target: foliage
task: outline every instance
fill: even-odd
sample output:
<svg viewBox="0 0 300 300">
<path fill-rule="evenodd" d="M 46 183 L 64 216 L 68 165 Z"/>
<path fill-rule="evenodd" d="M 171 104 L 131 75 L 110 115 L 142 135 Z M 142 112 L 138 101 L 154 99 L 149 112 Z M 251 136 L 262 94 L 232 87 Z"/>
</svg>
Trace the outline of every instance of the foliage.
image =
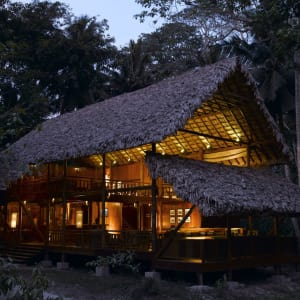
<svg viewBox="0 0 300 300">
<path fill-rule="evenodd" d="M 220 278 L 216 281 L 215 285 L 217 289 L 227 289 L 228 287 L 228 282 L 226 274 L 224 274 L 222 278 Z"/>
<path fill-rule="evenodd" d="M 196 27 L 184 23 L 176 22 L 164 24 L 162 27 L 151 33 L 141 35 L 141 39 L 144 52 L 149 56 L 151 63 L 148 67 L 148 70 L 151 74 L 153 81 L 158 81 L 169 76 L 178 74 L 186 70 L 199 65 L 202 47 L 202 36 L 198 34 Z"/>
<path fill-rule="evenodd" d="M 148 34 L 142 34 L 136 43 L 132 39 L 127 46 L 120 49 L 116 63 L 113 79 L 113 92 L 116 94 L 132 91 L 141 88 L 170 76 L 179 74 L 193 67 L 214 62 L 219 58 L 219 46 L 213 46 L 209 54 L 203 52 L 203 46 L 202 37 L 195 26 L 189 25 L 183 22 L 171 22 L 165 24 L 153 32 Z"/>
<path fill-rule="evenodd" d="M 290 27 L 289 20 L 293 17 L 300 17 L 300 6 L 299 1 L 291 0 L 284 1 L 276 0 L 234 0 L 230 1 L 222 0 L 166 0 L 162 1 L 150 0 L 137 0 L 135 1 L 143 6 L 147 9 L 140 14 L 140 18 L 151 17 L 158 15 L 174 20 L 178 20 L 197 27 L 201 34 L 206 44 L 214 44 L 225 40 L 230 37 L 236 36 L 250 43 L 254 40 L 261 43 L 269 43 L 273 51 L 276 51 L 276 56 L 281 55 L 286 56 L 294 51 L 298 47 L 297 40 L 299 41 L 299 32 Z M 174 13 L 176 5 L 181 9 Z"/>
<path fill-rule="evenodd" d="M 13 300 L 22 300 L 26 299 L 35 300 L 44 300 L 44 292 L 48 287 L 48 280 L 43 274 L 38 266 L 34 268 L 30 280 L 26 280 L 19 275 L 16 267 L 9 259 L 8 261 L 0 257 L 0 299 Z M 47 297 L 47 300 L 60 300 L 63 298 L 57 297 Z"/>
<path fill-rule="evenodd" d="M 94 260 L 90 261 L 86 263 L 86 267 L 92 268 L 94 269 L 99 266 L 110 266 L 111 270 L 115 272 L 127 272 L 135 274 L 139 272 L 140 263 L 136 263 L 135 257 L 135 253 L 133 251 L 127 250 L 128 251 L 114 253 L 110 256 L 99 256 Z"/>
<path fill-rule="evenodd" d="M 112 83 L 113 93 L 116 94 L 133 91 L 140 88 L 144 87 L 152 82 L 151 73 L 148 71 L 151 64 L 150 56 L 144 50 L 143 43 L 141 39 L 136 42 L 130 39 L 129 45 L 119 50 L 115 64 L 115 71 L 113 72 Z"/>
<path fill-rule="evenodd" d="M 118 272 L 127 272 L 131 273 L 136 274 L 139 272 L 140 264 L 136 262 L 136 256 L 134 251 L 128 250 L 127 251 L 115 253 L 111 256 L 109 260 L 109 264 L 113 271 Z"/>
<path fill-rule="evenodd" d="M 0 148 L 5 147 L 28 132 L 44 120 L 49 114 L 64 113 L 104 99 L 110 95 L 109 80 L 110 65 L 116 54 L 116 48 L 113 44 L 114 40 L 105 34 L 108 29 L 107 20 L 98 22 L 95 18 L 84 16 L 77 18 L 73 17 L 67 6 L 59 2 L 35 1 L 26 4 L 19 2 L 6 1 L 0 8 L 0 126 Z"/>
<path fill-rule="evenodd" d="M 94 260 L 90 261 L 85 264 L 86 267 L 94 269 L 99 266 L 105 266 L 109 265 L 110 259 L 110 257 L 108 256 L 96 256 L 98 257 Z"/>
</svg>

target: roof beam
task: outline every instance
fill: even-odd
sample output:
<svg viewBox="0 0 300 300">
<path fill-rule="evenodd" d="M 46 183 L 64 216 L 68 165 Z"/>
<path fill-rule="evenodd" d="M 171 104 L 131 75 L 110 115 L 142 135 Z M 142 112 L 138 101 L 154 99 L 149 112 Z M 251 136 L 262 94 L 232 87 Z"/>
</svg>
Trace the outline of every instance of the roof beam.
<svg viewBox="0 0 300 300">
<path fill-rule="evenodd" d="M 217 136 L 215 136 L 203 133 L 197 132 L 191 130 L 183 129 L 179 129 L 178 131 L 187 133 L 191 134 L 208 138 L 222 141 L 226 142 L 230 142 L 236 144 L 242 144 L 246 145 L 250 144 L 248 142 L 238 141 L 237 141 L 233 139 L 225 138 Z"/>
</svg>

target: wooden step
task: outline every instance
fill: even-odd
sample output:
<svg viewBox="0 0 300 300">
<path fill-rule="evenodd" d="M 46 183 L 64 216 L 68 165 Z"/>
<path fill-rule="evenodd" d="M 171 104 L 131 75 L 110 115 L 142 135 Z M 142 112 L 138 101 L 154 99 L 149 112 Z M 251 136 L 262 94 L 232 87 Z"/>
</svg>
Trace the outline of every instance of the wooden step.
<svg viewBox="0 0 300 300">
<path fill-rule="evenodd" d="M 7 257 L 11 258 L 14 263 L 31 264 L 33 264 L 41 260 L 43 252 L 43 246 L 41 245 L 27 244 L 19 244 L 14 247 L 7 247 L 6 250 L 6 257 Z"/>
</svg>

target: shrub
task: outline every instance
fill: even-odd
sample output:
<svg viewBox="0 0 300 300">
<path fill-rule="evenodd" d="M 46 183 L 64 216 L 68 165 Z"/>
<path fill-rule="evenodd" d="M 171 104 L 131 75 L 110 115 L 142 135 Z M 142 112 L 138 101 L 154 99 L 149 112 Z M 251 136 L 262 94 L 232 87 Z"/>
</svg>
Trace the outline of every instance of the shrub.
<svg viewBox="0 0 300 300">
<path fill-rule="evenodd" d="M 136 274 L 139 272 L 140 264 L 136 262 L 136 256 L 134 252 L 129 250 L 128 251 L 115 253 L 110 258 L 110 259 L 109 263 L 113 271 L 118 272 L 128 272 Z"/>
<path fill-rule="evenodd" d="M 42 274 L 41 270 L 38 266 L 33 269 L 32 275 L 30 279 L 26 280 L 18 274 L 18 270 L 11 260 L 0 257 L 0 300 L 22 300 L 26 299 L 35 300 L 44 300 L 44 292 L 48 287 L 48 281 L 45 275 Z M 63 298 L 57 297 L 47 297 L 47 300 L 60 300 Z"/>
<path fill-rule="evenodd" d="M 88 262 L 84 265 L 87 267 L 94 269 L 99 266 L 103 266 L 108 265 L 111 269 L 112 271 L 117 273 L 128 272 L 135 274 L 139 273 L 140 264 L 136 263 L 135 254 L 133 251 L 127 250 L 129 251 L 115 253 L 110 256 L 99 256 L 94 260 Z"/>
<path fill-rule="evenodd" d="M 94 260 L 90 261 L 85 264 L 86 267 L 94 269 L 99 266 L 105 266 L 110 264 L 110 258 L 109 256 L 103 257 L 105 256 L 96 256 L 98 257 Z"/>
</svg>

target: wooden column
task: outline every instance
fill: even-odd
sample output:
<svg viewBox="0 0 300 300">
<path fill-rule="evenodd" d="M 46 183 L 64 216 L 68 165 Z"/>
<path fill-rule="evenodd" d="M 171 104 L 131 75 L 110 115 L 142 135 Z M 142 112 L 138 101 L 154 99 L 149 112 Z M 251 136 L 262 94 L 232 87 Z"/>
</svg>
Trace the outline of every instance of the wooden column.
<svg viewBox="0 0 300 300">
<path fill-rule="evenodd" d="M 50 165 L 48 162 L 47 167 L 47 200 L 46 219 L 46 223 L 45 242 L 45 260 L 48 260 L 49 256 L 49 236 L 50 228 L 49 230 L 50 222 L 50 205 L 51 201 L 50 188 Z"/>
<path fill-rule="evenodd" d="M 229 216 L 226 216 L 226 220 L 227 234 L 227 257 L 229 264 L 232 260 L 232 243 L 231 238 L 232 240 L 231 228 Z M 232 281 L 232 270 L 230 269 L 227 270 L 228 280 Z"/>
<path fill-rule="evenodd" d="M 18 227 L 18 237 L 19 241 L 22 241 L 22 224 L 23 220 L 22 216 L 23 210 L 22 212 L 21 200 L 22 202 L 20 195 L 22 194 L 19 194 L 19 205 L 18 218 L 18 222 L 19 226 Z"/>
<path fill-rule="evenodd" d="M 296 123 L 296 127 L 297 147 L 297 160 L 298 180 L 298 185 L 300 185 L 300 50 L 297 50 L 294 55 L 295 73 L 295 103 Z"/>
<path fill-rule="evenodd" d="M 4 212 L 3 210 L 4 218 L 4 241 L 6 241 L 4 245 L 4 253 L 3 253 L 6 257 L 8 248 L 7 250 L 8 245 L 7 240 L 8 242 L 9 237 L 8 235 L 10 231 L 9 232 L 8 221 L 8 200 L 6 197 L 4 205 Z"/>
<path fill-rule="evenodd" d="M 156 183 L 156 178 L 152 178 L 152 186 L 151 190 L 152 194 L 152 251 L 155 253 L 157 249 L 157 232 L 156 225 L 157 207 L 157 199 L 156 194 L 157 190 Z M 152 145 L 152 153 L 156 153 L 156 145 L 154 142 Z"/>
<path fill-rule="evenodd" d="M 65 238 L 66 232 L 66 199 L 67 179 L 67 160 L 64 160 L 63 165 L 63 191 L 62 195 L 63 205 L 62 226 L 62 231 L 61 244 L 62 248 L 61 257 L 61 262 L 65 262 L 65 244 L 66 236 Z"/>
<path fill-rule="evenodd" d="M 295 105 L 296 127 L 296 136 L 297 142 L 296 140 L 297 145 L 296 156 L 296 161 L 298 173 L 298 184 L 300 187 L 300 50 L 297 50 L 294 54 L 295 76 Z M 292 218 L 292 222 L 295 233 L 297 240 L 297 250 L 299 256 L 300 254 L 300 230 L 298 220 L 298 218 Z"/>
<path fill-rule="evenodd" d="M 102 156 L 103 163 L 102 164 L 102 184 L 101 209 L 101 219 L 102 237 L 102 247 L 106 246 L 105 245 L 105 234 L 106 230 L 105 226 L 105 211 L 106 193 L 106 182 L 105 178 L 106 172 L 106 157 L 104 153 Z"/>
<path fill-rule="evenodd" d="M 247 168 L 251 167 L 250 166 L 250 161 L 251 155 L 250 157 L 251 152 L 251 149 L 249 145 L 247 147 L 247 163 L 246 161 L 247 165 Z"/>
</svg>

